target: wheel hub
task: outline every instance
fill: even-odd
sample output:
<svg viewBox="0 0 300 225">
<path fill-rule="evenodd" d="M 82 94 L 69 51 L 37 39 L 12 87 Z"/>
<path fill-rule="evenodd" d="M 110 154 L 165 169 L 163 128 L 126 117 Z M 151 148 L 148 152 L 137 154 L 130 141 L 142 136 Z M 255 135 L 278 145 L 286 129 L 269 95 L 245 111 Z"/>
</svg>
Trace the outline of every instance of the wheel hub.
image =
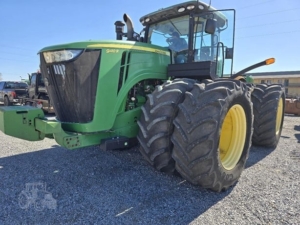
<svg viewBox="0 0 300 225">
<path fill-rule="evenodd" d="M 247 128 L 246 117 L 245 112 L 242 106 L 238 104 L 232 106 L 226 115 L 226 116 L 222 125 L 219 147 L 219 154 L 220 160 L 223 166 L 227 170 L 232 170 L 236 165 L 239 161 L 243 151 L 245 143 Z"/>
</svg>

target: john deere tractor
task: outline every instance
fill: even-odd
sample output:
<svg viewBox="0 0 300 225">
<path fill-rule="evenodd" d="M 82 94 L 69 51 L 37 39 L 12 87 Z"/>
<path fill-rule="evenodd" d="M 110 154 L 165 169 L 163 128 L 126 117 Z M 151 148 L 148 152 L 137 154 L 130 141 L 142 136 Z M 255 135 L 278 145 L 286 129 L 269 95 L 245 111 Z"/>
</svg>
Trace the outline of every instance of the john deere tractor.
<svg viewBox="0 0 300 225">
<path fill-rule="evenodd" d="M 0 128 L 5 134 L 31 141 L 41 140 L 46 137 L 55 139 L 57 143 L 66 148 L 73 149 L 100 144 L 102 149 L 118 149 L 129 148 L 139 142 L 139 150 L 144 157 L 155 169 L 169 173 L 177 172 L 184 178 L 193 184 L 217 191 L 223 191 L 238 181 L 245 165 L 252 144 L 276 148 L 280 137 L 284 118 L 285 94 L 281 85 L 252 85 L 250 77 L 245 76 L 246 72 L 257 67 L 273 63 L 273 58 L 260 62 L 232 75 L 235 25 L 235 10 L 217 10 L 203 2 L 195 1 L 187 1 L 141 17 L 140 22 L 144 27 L 141 33 L 135 32 L 132 20 L 125 13 L 122 21 L 115 21 L 116 40 L 108 41 L 88 41 L 57 45 L 44 48 L 39 52 L 41 69 L 46 87 L 55 109 L 56 119 L 51 121 L 45 117 L 42 110 L 28 106 L 10 107 L 2 107 L 0 113 Z M 177 39 L 186 46 L 179 49 L 173 48 Z"/>
</svg>

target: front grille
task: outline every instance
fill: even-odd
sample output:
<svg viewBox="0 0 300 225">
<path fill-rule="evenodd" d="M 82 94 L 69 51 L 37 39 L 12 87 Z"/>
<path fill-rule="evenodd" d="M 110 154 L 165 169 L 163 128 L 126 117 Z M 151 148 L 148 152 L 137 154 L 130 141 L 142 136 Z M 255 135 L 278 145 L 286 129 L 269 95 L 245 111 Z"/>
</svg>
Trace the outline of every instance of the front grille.
<svg viewBox="0 0 300 225">
<path fill-rule="evenodd" d="M 50 99 L 54 107 L 57 119 L 62 122 L 81 123 L 86 123 L 93 120 L 98 79 L 101 50 L 86 51 L 74 60 L 66 62 L 58 63 L 46 64 L 45 60 L 42 53 L 40 55 L 42 73 L 46 79 L 45 82 Z"/>
</svg>

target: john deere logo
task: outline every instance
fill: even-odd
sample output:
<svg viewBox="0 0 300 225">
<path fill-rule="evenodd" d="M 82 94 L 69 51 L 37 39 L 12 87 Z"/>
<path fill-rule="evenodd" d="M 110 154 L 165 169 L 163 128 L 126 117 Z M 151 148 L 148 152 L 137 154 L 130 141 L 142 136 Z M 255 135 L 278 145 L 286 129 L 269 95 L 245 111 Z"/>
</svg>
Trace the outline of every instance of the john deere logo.
<svg viewBox="0 0 300 225">
<path fill-rule="evenodd" d="M 36 182 L 38 183 L 27 183 L 25 186 L 25 190 L 24 190 L 19 194 L 18 203 L 19 201 L 19 206 L 23 209 L 28 209 L 32 207 L 37 211 L 41 211 L 46 208 L 51 209 L 56 209 L 57 205 L 57 201 L 52 197 L 52 194 L 47 191 L 46 190 L 46 184 L 41 182 Z"/>
<path fill-rule="evenodd" d="M 300 150 L 294 150 L 289 153 L 290 158 L 295 159 L 296 159 L 300 160 Z"/>
</svg>

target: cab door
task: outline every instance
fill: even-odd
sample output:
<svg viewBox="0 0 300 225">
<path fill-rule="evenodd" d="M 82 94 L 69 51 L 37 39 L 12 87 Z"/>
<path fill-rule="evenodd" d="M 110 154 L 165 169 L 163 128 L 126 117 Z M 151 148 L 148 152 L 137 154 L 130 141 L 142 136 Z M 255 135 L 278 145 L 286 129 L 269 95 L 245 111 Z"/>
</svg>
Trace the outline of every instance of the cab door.
<svg viewBox="0 0 300 225">
<path fill-rule="evenodd" d="M 37 74 L 32 74 L 30 79 L 30 83 L 28 88 L 28 92 L 29 98 L 35 98 L 36 92 L 36 82 Z"/>
</svg>

